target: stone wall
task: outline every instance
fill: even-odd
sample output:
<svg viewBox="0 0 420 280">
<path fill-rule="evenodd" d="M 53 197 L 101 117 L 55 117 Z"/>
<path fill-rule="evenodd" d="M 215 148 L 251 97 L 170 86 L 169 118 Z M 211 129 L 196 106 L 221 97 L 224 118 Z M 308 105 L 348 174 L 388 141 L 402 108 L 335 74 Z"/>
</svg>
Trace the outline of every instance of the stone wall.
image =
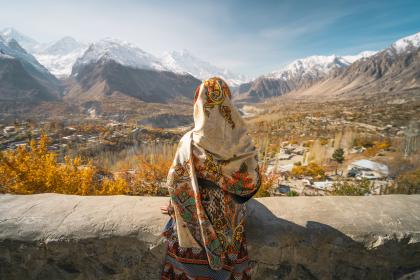
<svg viewBox="0 0 420 280">
<path fill-rule="evenodd" d="M 256 199 L 248 203 L 247 235 L 253 267 L 253 279 L 420 279 L 420 195 L 390 195 L 386 196 L 352 197 L 283 197 Z M 159 213 L 159 207 L 169 198 L 115 196 L 87 197 L 52 194 L 25 195 L 0 195 L 0 279 L 159 279 L 161 264 L 164 253 L 164 244 L 159 234 L 167 218 Z"/>
</svg>

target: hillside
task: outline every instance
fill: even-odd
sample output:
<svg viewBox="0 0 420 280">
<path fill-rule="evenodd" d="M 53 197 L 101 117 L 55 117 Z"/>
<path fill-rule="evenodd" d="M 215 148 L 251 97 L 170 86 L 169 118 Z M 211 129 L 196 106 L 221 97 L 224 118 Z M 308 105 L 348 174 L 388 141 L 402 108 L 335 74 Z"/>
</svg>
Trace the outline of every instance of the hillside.
<svg viewBox="0 0 420 280">
<path fill-rule="evenodd" d="M 102 60 L 95 63 L 87 64 L 77 68 L 77 75 L 73 76 L 74 82 L 66 95 L 67 100 L 75 100 L 80 102 L 84 102 L 96 100 L 110 99 L 114 96 L 124 96 L 134 98 L 144 102 L 157 103 L 169 103 L 176 99 L 180 100 L 184 99 L 192 101 L 194 88 L 201 82 L 190 75 L 178 74 L 166 71 L 158 71 L 146 69 L 139 69 L 122 65 L 112 60 Z"/>
</svg>

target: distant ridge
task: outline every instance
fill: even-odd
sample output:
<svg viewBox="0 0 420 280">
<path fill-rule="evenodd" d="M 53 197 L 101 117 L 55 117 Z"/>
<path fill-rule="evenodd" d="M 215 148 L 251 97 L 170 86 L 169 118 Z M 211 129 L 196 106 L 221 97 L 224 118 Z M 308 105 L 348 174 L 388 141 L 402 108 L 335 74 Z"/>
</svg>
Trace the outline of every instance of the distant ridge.
<svg viewBox="0 0 420 280">
<path fill-rule="evenodd" d="M 352 98 L 358 96 L 368 96 L 377 93 L 384 94 L 388 92 L 415 91 L 420 95 L 420 32 L 413 35 L 400 39 L 384 50 L 377 53 L 369 58 L 357 60 L 348 67 L 334 71 L 325 78 L 308 88 L 302 88 L 290 93 L 289 95 L 296 98 L 305 98 L 325 96 L 345 98 Z"/>
<path fill-rule="evenodd" d="M 379 52 L 371 51 L 365 51 L 356 55 L 338 56 L 312 56 L 294 61 L 283 69 L 261 76 L 253 81 L 239 86 L 235 94 L 237 102 L 255 102 L 262 101 L 268 98 L 280 96 L 287 94 L 296 98 L 303 97 L 307 98 L 321 95 L 332 96 L 350 97 L 356 94 L 365 94 L 369 92 L 375 92 L 393 90 L 401 90 L 418 87 L 420 78 L 419 73 L 419 61 L 418 52 L 420 45 L 420 32 L 415 34 L 399 39 L 388 48 Z"/>
</svg>

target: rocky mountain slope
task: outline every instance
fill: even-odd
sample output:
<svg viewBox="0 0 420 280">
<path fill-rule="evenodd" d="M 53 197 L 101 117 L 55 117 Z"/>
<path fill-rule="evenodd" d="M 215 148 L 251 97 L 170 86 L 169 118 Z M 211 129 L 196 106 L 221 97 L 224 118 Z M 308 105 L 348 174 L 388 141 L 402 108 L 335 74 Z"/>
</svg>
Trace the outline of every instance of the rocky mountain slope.
<svg viewBox="0 0 420 280">
<path fill-rule="evenodd" d="M 19 101 L 27 104 L 41 101 L 58 99 L 60 96 L 60 84 L 58 80 L 30 54 L 25 51 L 14 39 L 7 40 L 1 37 L 0 38 L 0 98 L 5 107 L 6 101 Z"/>
<path fill-rule="evenodd" d="M 66 100 L 74 100 L 79 102 L 98 101 L 106 99 L 119 98 L 134 98 L 140 101 L 155 103 L 169 103 L 178 100 L 191 100 L 193 97 L 193 92 L 200 81 L 188 74 L 179 74 L 167 71 L 159 71 L 152 69 L 137 68 L 130 66 L 124 65 L 104 54 L 101 59 L 97 61 L 93 60 L 89 63 L 79 63 L 73 69 L 73 73 L 71 79 L 74 81 L 66 94 Z"/>
</svg>

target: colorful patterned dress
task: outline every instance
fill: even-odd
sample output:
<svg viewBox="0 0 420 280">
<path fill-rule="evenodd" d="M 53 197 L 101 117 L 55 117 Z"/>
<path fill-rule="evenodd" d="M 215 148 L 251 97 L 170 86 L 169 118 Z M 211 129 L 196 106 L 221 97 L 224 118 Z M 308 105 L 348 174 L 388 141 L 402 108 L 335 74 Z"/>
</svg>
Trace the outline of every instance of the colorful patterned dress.
<svg viewBox="0 0 420 280">
<path fill-rule="evenodd" d="M 225 82 L 217 77 L 203 82 L 196 92 L 194 111 L 195 127 L 181 139 L 174 161 L 168 175 L 168 187 L 175 213 L 165 228 L 164 235 L 168 240 L 167 251 L 161 279 L 250 279 L 250 271 L 244 231 L 245 202 L 255 194 L 260 184 L 260 180 L 255 148 L 246 130 L 239 114 L 230 101 L 230 92 Z"/>
</svg>

